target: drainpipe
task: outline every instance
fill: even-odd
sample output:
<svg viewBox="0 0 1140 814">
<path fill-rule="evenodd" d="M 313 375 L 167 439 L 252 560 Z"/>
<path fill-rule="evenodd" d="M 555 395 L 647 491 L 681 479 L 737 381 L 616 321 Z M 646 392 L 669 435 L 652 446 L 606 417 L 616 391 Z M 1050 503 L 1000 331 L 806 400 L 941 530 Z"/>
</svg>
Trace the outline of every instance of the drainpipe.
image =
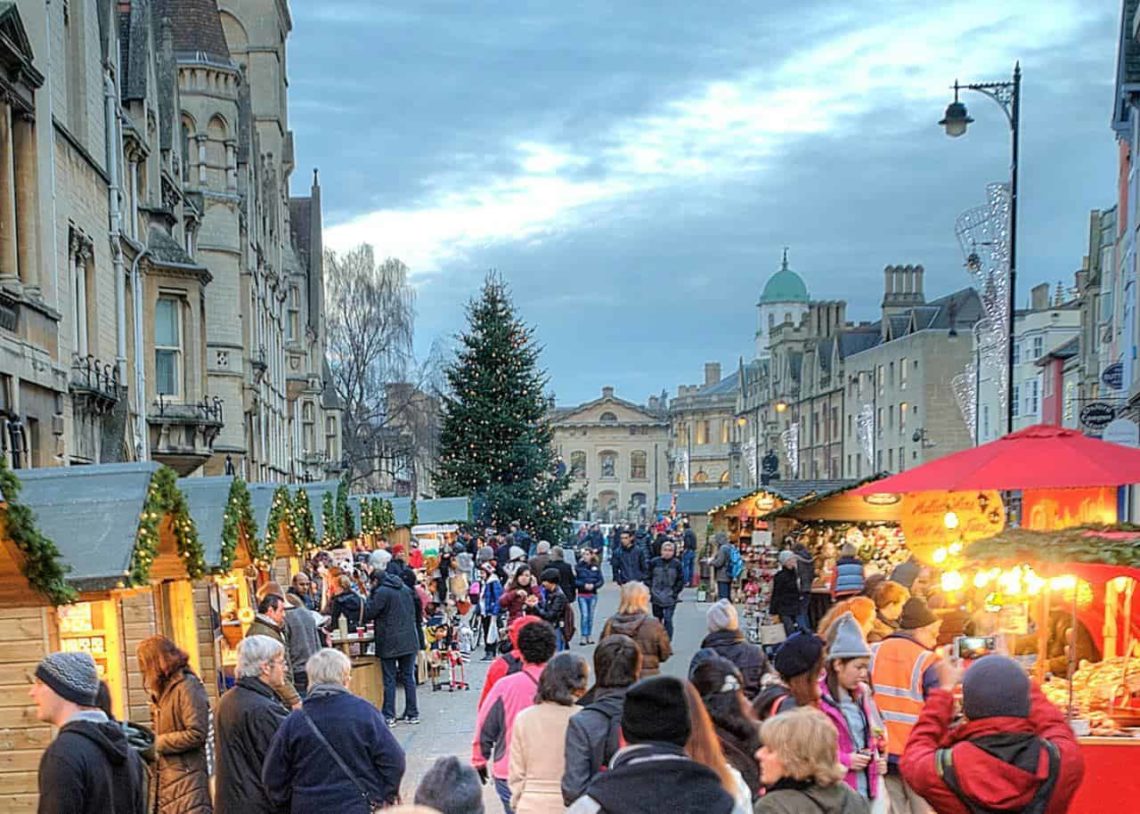
<svg viewBox="0 0 1140 814">
<path fill-rule="evenodd" d="M 45 27 L 46 34 L 45 43 L 45 56 L 48 68 L 46 72 L 47 82 L 47 96 L 49 140 L 51 147 L 48 163 L 51 194 L 51 237 L 47 256 L 52 257 L 52 264 L 54 304 L 58 310 L 63 311 L 65 295 L 60 290 L 59 253 L 55 245 L 58 219 L 55 151 L 54 104 L 53 78 L 54 72 L 53 58 L 51 47 L 53 34 L 52 29 L 52 0 L 46 0 Z"/>
<path fill-rule="evenodd" d="M 119 107 L 118 90 L 113 71 L 109 64 L 104 64 L 104 92 L 106 131 L 106 154 L 108 175 L 110 179 L 108 194 L 110 218 L 110 242 L 115 281 L 116 327 L 116 362 L 120 382 L 126 382 L 127 374 L 126 300 L 122 246 L 121 185 L 120 174 L 121 124 L 119 118 Z"/>
<path fill-rule="evenodd" d="M 143 293 L 141 289 L 141 275 L 138 270 L 141 260 L 149 254 L 149 249 L 143 248 L 135 257 L 130 272 L 134 318 L 134 354 L 135 374 L 134 378 L 135 406 L 138 418 L 135 428 L 135 442 L 137 461 L 149 461 L 149 446 L 147 436 L 146 405 L 146 386 L 143 329 Z"/>
</svg>

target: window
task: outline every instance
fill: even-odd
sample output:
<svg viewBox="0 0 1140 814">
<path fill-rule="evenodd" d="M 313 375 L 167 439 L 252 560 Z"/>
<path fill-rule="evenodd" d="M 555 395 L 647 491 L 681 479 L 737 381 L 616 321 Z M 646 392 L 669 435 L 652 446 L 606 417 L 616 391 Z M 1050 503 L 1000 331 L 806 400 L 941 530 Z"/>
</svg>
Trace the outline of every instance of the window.
<svg viewBox="0 0 1140 814">
<path fill-rule="evenodd" d="M 907 418 L 908 404 L 905 402 L 899 404 L 899 428 L 900 432 L 905 431 Z"/>
<path fill-rule="evenodd" d="M 618 419 L 616 415 L 612 412 L 606 412 L 600 414 L 599 421 L 603 423 L 616 423 Z"/>
<path fill-rule="evenodd" d="M 982 406 L 982 433 L 983 437 L 988 438 L 990 434 L 990 408 L 988 404 Z"/>
<path fill-rule="evenodd" d="M 889 373 L 888 384 L 893 387 L 895 383 L 895 364 L 893 361 L 889 363 Z"/>
<path fill-rule="evenodd" d="M 315 441 L 315 408 L 313 402 L 305 401 L 302 408 L 303 446 L 303 451 L 308 454 L 316 452 Z"/>
<path fill-rule="evenodd" d="M 838 439 L 840 424 L 838 407 L 831 407 L 831 440 Z"/>
<path fill-rule="evenodd" d="M 880 364 L 877 367 L 876 374 L 877 380 L 878 394 L 881 396 L 885 394 L 885 385 L 884 366 Z"/>
<path fill-rule="evenodd" d="M 616 471 L 617 453 L 610 451 L 601 452 L 599 457 L 601 473 L 601 477 L 606 478 L 616 478 Z"/>
<path fill-rule="evenodd" d="M 1043 354 L 1043 337 L 1038 336 L 1033 338 L 1033 358 L 1036 359 L 1040 358 Z"/>
<path fill-rule="evenodd" d="M 293 341 L 299 339 L 299 298 L 298 289 L 293 285 L 289 290 L 289 305 L 286 326 L 286 340 Z"/>
<path fill-rule="evenodd" d="M 908 361 L 905 357 L 901 359 L 899 369 L 899 387 L 902 391 L 906 389 L 908 377 Z"/>
<path fill-rule="evenodd" d="M 730 429 L 731 425 L 729 419 L 723 419 L 721 423 L 720 444 L 728 444 L 730 441 Z"/>
<path fill-rule="evenodd" d="M 888 449 L 888 469 L 893 471 L 894 467 L 894 449 Z"/>
<path fill-rule="evenodd" d="M 878 407 L 877 412 L 875 426 L 876 435 L 881 437 L 883 426 L 883 407 Z"/>
<path fill-rule="evenodd" d="M 191 146 L 192 140 L 191 136 L 192 130 L 192 125 L 187 119 L 183 119 L 181 123 L 181 177 L 183 182 L 189 182 L 191 177 L 191 171 L 192 159 Z"/>
<path fill-rule="evenodd" d="M 647 452 L 638 450 L 632 452 L 630 456 L 630 478 L 636 480 L 642 480 L 647 478 Z"/>
<path fill-rule="evenodd" d="M 701 420 L 696 423 L 696 436 L 695 443 L 698 445 L 705 445 L 709 443 L 710 435 L 710 422 L 707 420 Z"/>
<path fill-rule="evenodd" d="M 900 472 L 905 470 L 905 451 L 903 447 L 899 447 L 898 452 L 898 466 Z"/>
<path fill-rule="evenodd" d="M 1014 417 L 1020 416 L 1020 397 L 1021 389 L 1020 385 L 1015 384 L 1013 388 L 1012 401 L 1012 408 Z M 1014 345 L 1015 349 L 1018 346 Z"/>
<path fill-rule="evenodd" d="M 728 471 L 724 471 L 720 477 L 719 481 L 722 486 L 728 486 L 730 483 L 730 475 Z"/>
<path fill-rule="evenodd" d="M 1044 397 L 1050 397 L 1054 395 L 1054 377 L 1049 369 L 1046 369 L 1044 376 Z"/>
<path fill-rule="evenodd" d="M 155 366 L 156 392 L 161 395 L 179 397 L 182 393 L 182 336 L 181 301 L 175 297 L 160 296 L 157 301 L 155 311 Z"/>
<path fill-rule="evenodd" d="M 702 484 L 707 483 L 708 479 L 708 475 L 702 468 L 698 470 L 693 479 L 695 483 Z"/>
<path fill-rule="evenodd" d="M 580 450 L 576 451 L 572 451 L 570 455 L 570 477 L 578 479 L 582 479 L 586 477 L 586 452 Z"/>
<path fill-rule="evenodd" d="M 854 416 L 851 414 L 847 414 L 847 436 L 854 436 L 854 423 L 853 425 Z"/>
<path fill-rule="evenodd" d="M 338 437 L 337 426 L 337 420 L 335 416 L 327 416 L 325 430 L 326 438 L 326 454 L 330 460 L 339 460 L 339 452 L 337 442 Z"/>
<path fill-rule="evenodd" d="M 894 405 L 892 404 L 888 406 L 887 417 L 887 423 L 888 429 L 894 429 Z"/>
<path fill-rule="evenodd" d="M 881 471 L 883 470 L 883 452 L 881 449 L 876 452 L 876 462 L 878 470 Z"/>
<path fill-rule="evenodd" d="M 1020 364 L 1020 342 L 1015 341 L 1013 344 L 1013 364 L 1015 365 Z"/>
<path fill-rule="evenodd" d="M 1035 380 L 1028 382 L 1026 402 L 1026 413 L 1028 416 L 1035 417 L 1038 415 L 1039 407 L 1039 382 Z"/>
</svg>

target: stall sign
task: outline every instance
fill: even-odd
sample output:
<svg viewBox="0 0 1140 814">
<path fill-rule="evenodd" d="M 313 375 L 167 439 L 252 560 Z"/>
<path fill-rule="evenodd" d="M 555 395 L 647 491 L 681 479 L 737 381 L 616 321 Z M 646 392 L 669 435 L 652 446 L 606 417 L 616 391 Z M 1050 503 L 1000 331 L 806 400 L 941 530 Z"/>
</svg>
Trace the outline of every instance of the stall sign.
<svg viewBox="0 0 1140 814">
<path fill-rule="evenodd" d="M 933 565 L 943 565 L 947 548 L 956 555 L 966 543 L 991 537 L 1001 532 L 1005 524 L 1005 509 L 998 491 L 991 490 L 975 492 L 946 492 L 942 491 L 905 494 L 901 502 L 900 525 L 908 546 L 918 559 Z M 942 551 L 942 558 L 935 557 L 935 551 Z"/>
<path fill-rule="evenodd" d="M 1033 490 L 1024 490 L 1022 497 L 1022 524 L 1024 528 L 1040 531 L 1052 531 L 1086 525 L 1107 525 L 1117 523 L 1116 487 L 1091 487 L 1089 488 Z"/>
<path fill-rule="evenodd" d="M 1108 388 L 1112 390 L 1121 390 L 1123 387 L 1123 365 L 1120 361 L 1108 366 L 1102 371 L 1101 378 L 1101 382 Z"/>
<path fill-rule="evenodd" d="M 1080 411 L 1079 416 L 1080 422 L 1083 426 L 1093 430 L 1101 430 L 1113 421 L 1116 417 L 1116 411 L 1113 406 L 1105 402 L 1093 402 L 1083 407 Z"/>
</svg>

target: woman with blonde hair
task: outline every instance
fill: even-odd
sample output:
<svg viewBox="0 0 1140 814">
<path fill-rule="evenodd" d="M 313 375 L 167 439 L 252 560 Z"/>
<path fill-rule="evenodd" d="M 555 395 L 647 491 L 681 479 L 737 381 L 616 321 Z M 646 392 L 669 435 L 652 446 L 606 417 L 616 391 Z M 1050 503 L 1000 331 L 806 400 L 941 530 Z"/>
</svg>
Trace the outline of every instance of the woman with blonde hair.
<svg viewBox="0 0 1140 814">
<path fill-rule="evenodd" d="M 144 686 L 150 695 L 157 761 L 149 810 L 161 814 L 212 814 L 207 763 L 206 749 L 210 712 L 206 691 L 201 681 L 189 667 L 189 656 L 167 637 L 156 635 L 143 640 L 138 646 L 137 655 Z"/>
<path fill-rule="evenodd" d="M 898 622 L 903 607 L 911 595 L 910 591 L 902 585 L 887 579 L 876 586 L 871 596 L 876 608 L 875 617 L 870 630 L 866 637 L 869 643 L 879 642 L 898 630 Z"/>
<path fill-rule="evenodd" d="M 761 728 L 762 746 L 756 754 L 767 793 L 756 803 L 754 814 L 800 814 L 806 810 L 823 814 L 870 814 L 869 803 L 844 782 L 848 770 L 839 763 L 836 730 L 824 713 L 812 708 L 799 708 L 777 715 L 764 722 Z"/>
<path fill-rule="evenodd" d="M 712 770 L 720 779 L 722 787 L 733 798 L 734 804 L 732 814 L 750 814 L 752 810 L 752 793 L 740 772 L 729 764 L 725 757 L 712 720 L 696 687 L 688 680 L 684 683 L 691 728 L 685 751 L 694 761 Z"/>
<path fill-rule="evenodd" d="M 874 600 L 865 596 L 855 596 L 836 602 L 820 620 L 817 626 L 818 633 L 824 640 L 828 640 L 831 629 L 835 622 L 846 613 L 851 613 L 855 618 L 863 632 L 865 638 L 871 630 L 876 619 L 876 606 Z"/>
<path fill-rule="evenodd" d="M 660 664 L 672 655 L 671 643 L 663 625 L 649 614 L 650 592 L 644 583 L 633 581 L 622 585 L 617 613 L 605 622 L 600 641 L 613 634 L 622 634 L 630 637 L 637 643 L 643 655 L 642 667 L 640 675 L 644 678 L 656 675 L 660 672 Z"/>
</svg>

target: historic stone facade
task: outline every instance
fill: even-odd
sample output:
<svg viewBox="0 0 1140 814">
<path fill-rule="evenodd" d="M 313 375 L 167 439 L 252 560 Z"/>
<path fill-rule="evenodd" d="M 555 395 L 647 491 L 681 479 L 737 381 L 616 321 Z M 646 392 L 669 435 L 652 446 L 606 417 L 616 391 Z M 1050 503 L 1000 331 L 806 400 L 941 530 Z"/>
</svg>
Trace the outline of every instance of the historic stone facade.
<svg viewBox="0 0 1140 814">
<path fill-rule="evenodd" d="M 736 419 L 736 406 L 740 375 L 736 372 L 722 378 L 720 363 L 710 362 L 705 364 L 705 376 L 703 385 L 682 385 L 678 387 L 677 396 L 669 402 L 670 442 L 668 451 L 669 479 L 674 488 L 720 488 L 740 485 L 742 479 L 739 431 Z"/>
</svg>

